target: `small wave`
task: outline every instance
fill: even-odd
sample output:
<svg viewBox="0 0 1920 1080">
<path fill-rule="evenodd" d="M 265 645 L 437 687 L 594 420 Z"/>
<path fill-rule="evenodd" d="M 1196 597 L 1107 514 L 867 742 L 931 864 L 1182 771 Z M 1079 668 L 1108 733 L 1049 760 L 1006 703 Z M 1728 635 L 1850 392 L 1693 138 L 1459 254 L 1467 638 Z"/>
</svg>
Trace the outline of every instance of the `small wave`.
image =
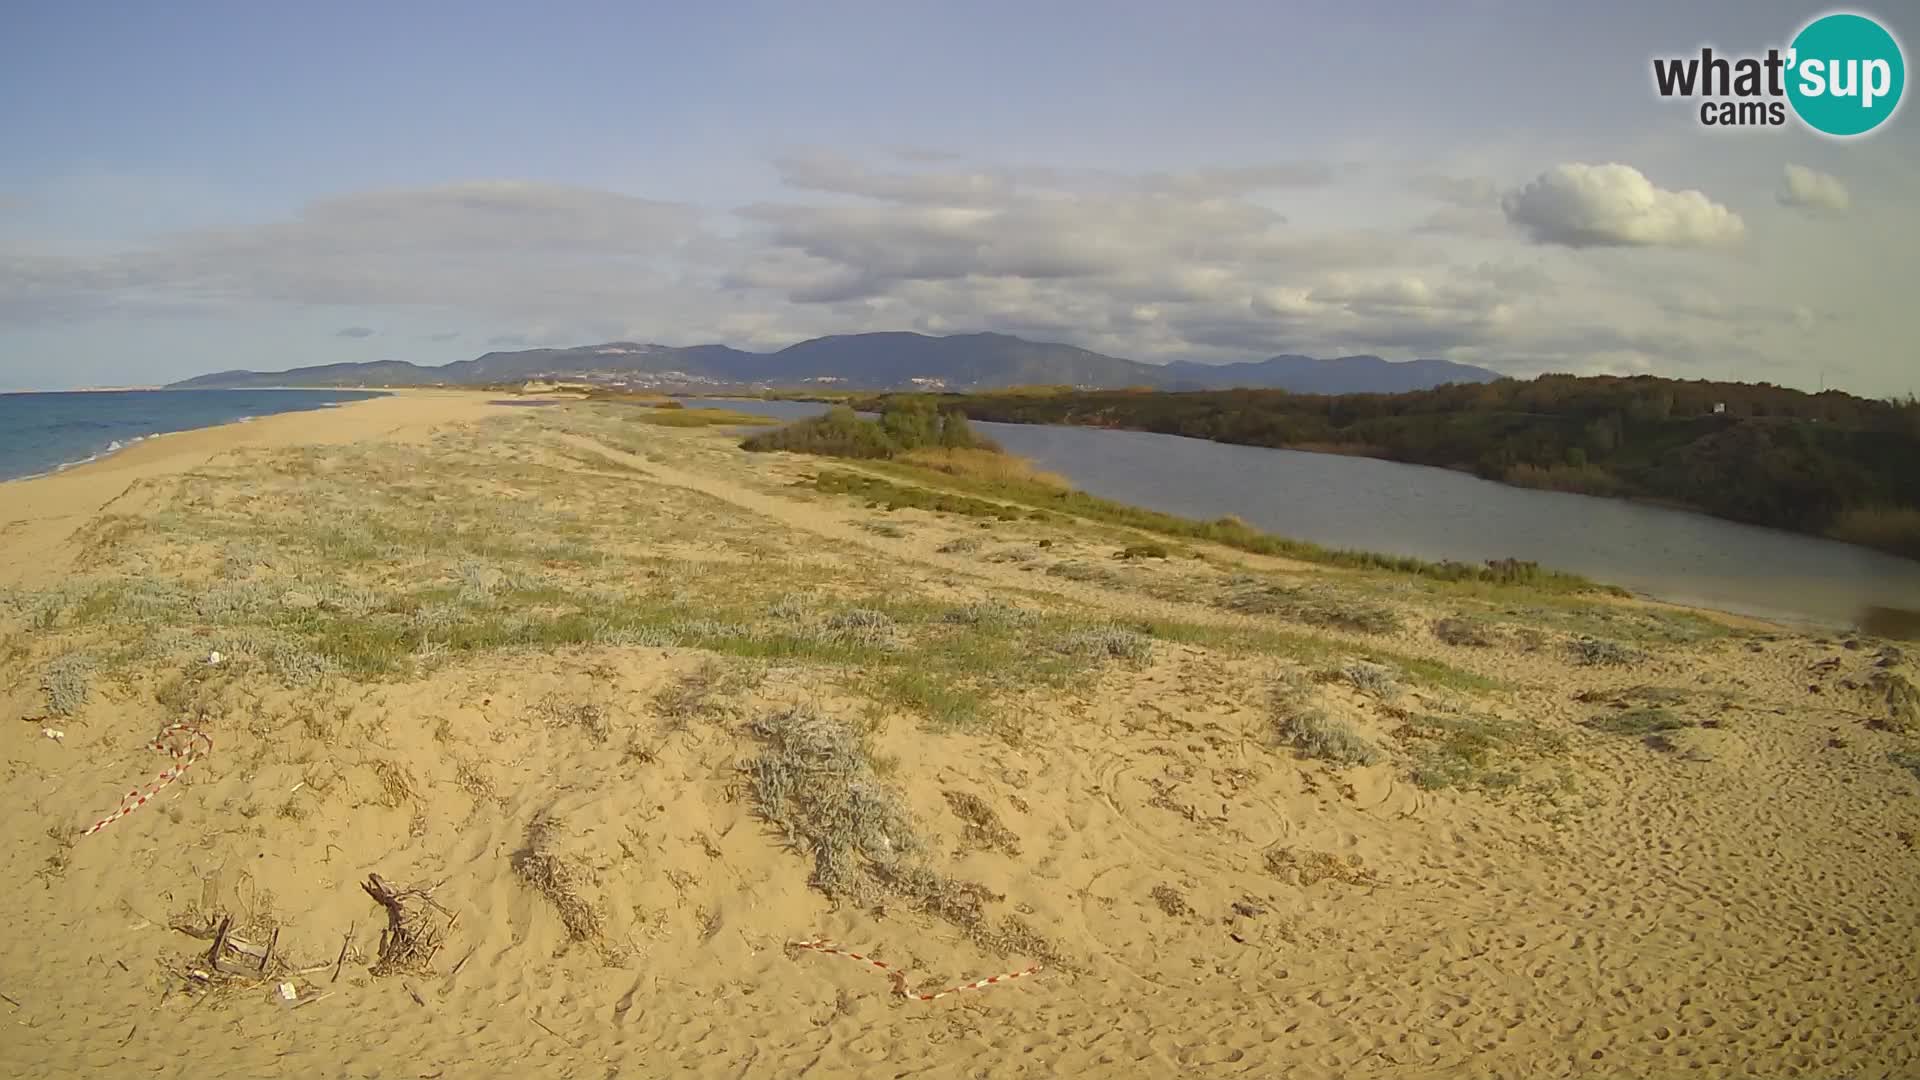
<svg viewBox="0 0 1920 1080">
<path fill-rule="evenodd" d="M 65 471 L 71 468 L 94 462 L 150 438 L 157 437 L 153 434 L 142 436 L 134 436 L 123 442 L 119 440 L 111 440 L 106 448 L 84 458 L 59 464 L 51 472 L 35 474 L 33 476 L 45 476 Z M 30 476 L 19 479 L 35 478 Z"/>
</svg>

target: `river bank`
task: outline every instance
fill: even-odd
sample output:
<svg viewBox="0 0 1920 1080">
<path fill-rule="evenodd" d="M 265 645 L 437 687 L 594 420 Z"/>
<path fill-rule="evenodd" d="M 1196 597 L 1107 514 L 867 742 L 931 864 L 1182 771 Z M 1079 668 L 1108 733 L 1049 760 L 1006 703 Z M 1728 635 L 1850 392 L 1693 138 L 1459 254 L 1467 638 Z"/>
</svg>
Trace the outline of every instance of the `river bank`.
<svg viewBox="0 0 1920 1080">
<path fill-rule="evenodd" d="M 1479 565 L 1488 560 L 1519 559 L 1627 589 L 1646 597 L 1831 630 L 1864 624 L 1873 606 L 1920 612 L 1920 564 L 1846 544 L 1627 501 L 1511 487 L 1452 470 L 1365 458 L 1233 445 L 1170 435 L 1069 426 L 977 422 L 977 430 L 1095 496 L 1206 522 L 1230 514 L 1272 534 L 1335 548 Z M 689 405 L 755 409 L 786 420 L 819 414 L 822 404 L 687 398 Z"/>
</svg>

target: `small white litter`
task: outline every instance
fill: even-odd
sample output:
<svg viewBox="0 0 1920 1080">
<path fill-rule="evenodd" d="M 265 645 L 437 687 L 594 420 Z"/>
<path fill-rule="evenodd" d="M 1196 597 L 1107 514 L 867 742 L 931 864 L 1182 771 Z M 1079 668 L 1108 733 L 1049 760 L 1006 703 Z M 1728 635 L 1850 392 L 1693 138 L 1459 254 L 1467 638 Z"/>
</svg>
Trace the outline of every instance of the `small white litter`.
<svg viewBox="0 0 1920 1080">
<path fill-rule="evenodd" d="M 288 982 L 280 982 L 277 987 L 279 996 L 283 1002 L 295 1002 L 300 995 L 294 983 Z"/>
<path fill-rule="evenodd" d="M 207 660 L 207 664 L 216 666 L 222 663 L 225 658 L 221 652 L 217 651 L 211 651 Z"/>
<path fill-rule="evenodd" d="M 44 737 L 58 742 L 62 742 L 64 738 L 64 731 L 50 728 L 43 728 L 41 733 Z"/>
</svg>

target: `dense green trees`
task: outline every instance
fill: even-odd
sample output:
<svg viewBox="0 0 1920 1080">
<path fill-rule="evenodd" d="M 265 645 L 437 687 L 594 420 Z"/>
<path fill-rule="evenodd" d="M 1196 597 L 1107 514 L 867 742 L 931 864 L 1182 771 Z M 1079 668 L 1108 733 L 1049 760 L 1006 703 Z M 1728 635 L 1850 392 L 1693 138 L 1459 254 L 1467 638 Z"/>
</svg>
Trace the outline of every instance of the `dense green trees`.
<svg viewBox="0 0 1920 1080">
<path fill-rule="evenodd" d="M 1766 384 L 1550 375 L 1531 380 L 1451 385 L 1409 394 L 1320 396 L 1261 390 L 1166 393 L 1137 391 L 1015 392 L 943 396 L 939 408 L 962 408 L 976 420 L 1122 427 L 1262 446 L 1330 449 L 1422 464 L 1465 468 L 1490 479 L 1597 493 L 1646 497 L 1679 503 L 1736 520 L 1821 534 L 1864 511 L 1900 521 L 1898 511 L 1920 508 L 1920 402 L 1867 400 L 1837 391 L 1810 394 Z M 1920 536 L 1881 527 L 1872 544 L 1920 558 Z"/>
</svg>

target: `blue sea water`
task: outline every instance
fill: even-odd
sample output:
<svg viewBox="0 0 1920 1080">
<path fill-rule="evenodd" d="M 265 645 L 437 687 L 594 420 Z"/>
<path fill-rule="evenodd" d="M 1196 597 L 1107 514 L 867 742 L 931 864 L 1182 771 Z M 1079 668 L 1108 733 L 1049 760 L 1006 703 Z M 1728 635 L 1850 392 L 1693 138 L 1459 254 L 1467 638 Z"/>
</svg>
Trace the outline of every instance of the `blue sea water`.
<svg viewBox="0 0 1920 1080">
<path fill-rule="evenodd" d="M 373 392 L 317 390 L 165 390 L 11 394 L 0 394 L 0 480 L 39 475 L 105 455 L 150 436 L 219 425 L 248 418 L 320 408 L 381 395 Z"/>
</svg>

